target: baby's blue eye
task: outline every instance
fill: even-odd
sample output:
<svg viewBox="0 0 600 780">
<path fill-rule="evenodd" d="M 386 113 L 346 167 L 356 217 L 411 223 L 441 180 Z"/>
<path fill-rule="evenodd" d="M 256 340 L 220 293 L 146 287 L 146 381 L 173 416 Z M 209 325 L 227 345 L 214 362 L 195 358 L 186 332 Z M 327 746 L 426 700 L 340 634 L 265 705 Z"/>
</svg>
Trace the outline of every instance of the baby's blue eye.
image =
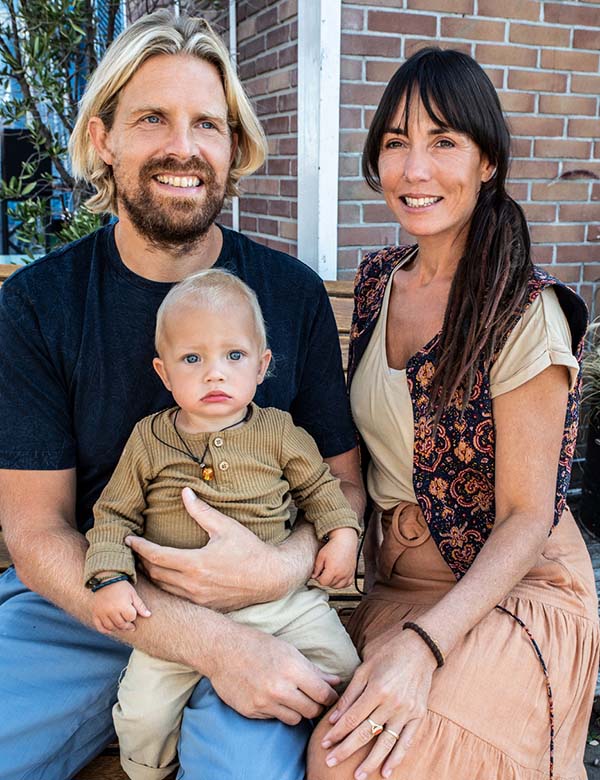
<svg viewBox="0 0 600 780">
<path fill-rule="evenodd" d="M 199 358 L 198 355 L 194 354 L 189 354 L 191 355 L 186 355 L 184 358 L 184 362 L 188 364 L 193 364 L 199 362 Z"/>
<path fill-rule="evenodd" d="M 243 357 L 243 353 L 240 351 L 231 351 L 229 354 L 229 359 L 235 361 L 239 361 Z"/>
</svg>

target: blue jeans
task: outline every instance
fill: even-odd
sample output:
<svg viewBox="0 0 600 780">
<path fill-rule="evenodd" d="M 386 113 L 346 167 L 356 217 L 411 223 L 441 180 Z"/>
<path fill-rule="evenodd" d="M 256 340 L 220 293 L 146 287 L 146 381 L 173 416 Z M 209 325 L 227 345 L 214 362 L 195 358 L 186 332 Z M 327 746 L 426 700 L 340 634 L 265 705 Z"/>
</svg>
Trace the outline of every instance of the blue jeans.
<svg viewBox="0 0 600 780">
<path fill-rule="evenodd" d="M 23 585 L 11 567 L 0 579 L 0 779 L 5 780 L 69 780 L 114 738 L 111 710 L 116 698 L 117 680 L 128 659 L 130 649 L 89 629 Z M 221 701 L 207 679 L 203 678 L 191 698 L 184 715 L 179 747 L 180 769 L 177 779 L 201 780 L 304 780 L 304 752 L 311 728 L 306 721 L 297 727 L 290 727 L 275 720 L 253 720 L 244 718 Z"/>
</svg>

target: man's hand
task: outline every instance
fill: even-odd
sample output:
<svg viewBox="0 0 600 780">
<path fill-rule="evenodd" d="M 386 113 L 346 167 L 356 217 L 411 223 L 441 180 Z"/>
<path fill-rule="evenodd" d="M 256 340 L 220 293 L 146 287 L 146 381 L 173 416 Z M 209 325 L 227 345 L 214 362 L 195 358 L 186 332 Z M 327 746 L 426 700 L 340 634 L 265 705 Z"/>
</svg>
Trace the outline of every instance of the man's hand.
<svg viewBox="0 0 600 780">
<path fill-rule="evenodd" d="M 208 532 L 210 540 L 203 549 L 177 549 L 158 545 L 136 536 L 127 537 L 126 542 L 141 559 L 144 569 L 153 582 L 164 590 L 210 609 L 226 612 L 253 604 L 276 600 L 300 584 L 297 580 L 291 578 L 280 548 L 264 543 L 253 533 L 236 521 L 212 508 L 198 498 L 191 489 L 185 488 L 182 493 L 185 506 L 192 518 Z M 308 579 L 309 567 L 303 580 Z"/>
<path fill-rule="evenodd" d="M 331 686 L 339 684 L 340 678 L 321 671 L 304 657 L 292 646 L 281 640 L 240 624 L 233 625 L 227 642 L 222 636 L 218 652 L 214 654 L 206 673 L 219 696 L 230 706 L 246 717 L 262 719 L 276 718 L 291 726 L 299 723 L 302 717 L 314 718 L 338 699 L 337 695 Z"/>
</svg>

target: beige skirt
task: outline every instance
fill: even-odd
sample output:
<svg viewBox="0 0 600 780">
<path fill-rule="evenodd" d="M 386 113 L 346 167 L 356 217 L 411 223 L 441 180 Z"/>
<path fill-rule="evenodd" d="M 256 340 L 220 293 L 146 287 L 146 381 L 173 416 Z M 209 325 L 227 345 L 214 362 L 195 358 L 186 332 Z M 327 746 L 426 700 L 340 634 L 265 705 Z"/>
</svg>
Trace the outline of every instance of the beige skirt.
<svg viewBox="0 0 600 780">
<path fill-rule="evenodd" d="M 427 712 L 410 751 L 393 777 L 402 780 L 540 780 L 550 777 L 550 725 L 548 689 L 542 666 L 526 630 L 507 614 L 495 608 L 454 648 L 443 667 L 435 673 Z M 598 672 L 599 636 L 597 602 L 593 572 L 588 552 L 571 513 L 567 509 L 535 566 L 501 604 L 523 622 L 538 646 L 547 668 L 554 706 L 554 780 L 586 780 L 583 762 L 586 735 Z M 384 536 L 376 586 L 360 603 L 348 627 L 359 652 L 382 632 L 409 619 L 415 621 L 456 583 L 430 535 L 418 506 L 405 503 L 383 518 Z"/>
</svg>

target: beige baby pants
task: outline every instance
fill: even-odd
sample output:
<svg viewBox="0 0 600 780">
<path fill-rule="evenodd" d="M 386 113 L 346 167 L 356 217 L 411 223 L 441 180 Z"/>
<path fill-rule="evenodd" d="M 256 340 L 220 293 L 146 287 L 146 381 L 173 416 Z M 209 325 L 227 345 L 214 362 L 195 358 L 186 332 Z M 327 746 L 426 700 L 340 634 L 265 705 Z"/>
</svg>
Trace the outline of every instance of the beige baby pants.
<svg viewBox="0 0 600 780">
<path fill-rule="evenodd" d="M 122 767 L 131 780 L 162 780 L 177 768 L 177 745 L 183 710 L 195 686 L 202 676 L 195 671 L 180 664 L 153 658 L 138 650 L 133 650 L 126 670 L 120 683 L 118 701 L 113 710 L 113 717 L 120 744 Z M 228 614 L 232 619 L 289 642 L 322 670 L 340 676 L 344 683 L 349 680 L 360 661 L 356 651 L 337 614 L 329 605 L 327 594 L 320 589 L 305 587 L 278 601 L 248 607 Z"/>
</svg>

